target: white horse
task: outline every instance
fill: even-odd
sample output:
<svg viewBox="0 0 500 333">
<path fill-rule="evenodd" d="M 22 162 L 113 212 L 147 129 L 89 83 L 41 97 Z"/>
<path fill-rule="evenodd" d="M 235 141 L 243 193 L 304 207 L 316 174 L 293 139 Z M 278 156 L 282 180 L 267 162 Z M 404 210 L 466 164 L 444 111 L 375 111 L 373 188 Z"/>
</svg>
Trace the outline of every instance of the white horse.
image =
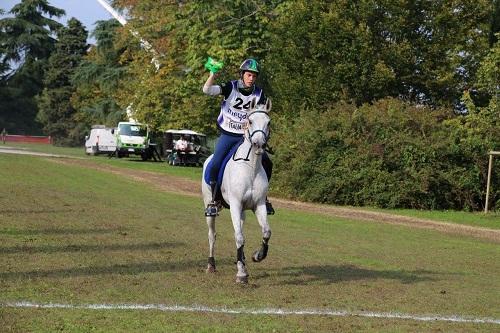
<svg viewBox="0 0 500 333">
<path fill-rule="evenodd" d="M 244 140 L 226 166 L 221 186 L 222 197 L 229 204 L 231 217 L 234 229 L 237 252 L 237 267 L 236 282 L 243 283 L 248 283 L 248 274 L 245 263 L 243 226 L 245 221 L 245 210 L 253 210 L 262 229 L 263 239 L 261 247 L 252 256 L 253 262 L 260 262 L 267 256 L 268 248 L 268 242 L 272 233 L 267 220 L 266 199 L 268 189 L 268 180 L 262 164 L 262 158 L 269 135 L 269 125 L 270 121 L 269 112 L 271 108 L 271 102 L 269 98 L 265 105 L 257 105 L 256 98 L 251 103 L 244 135 Z M 209 253 L 207 272 L 215 272 L 215 265 L 214 248 L 216 237 L 214 216 L 207 216 L 206 220 L 208 225 Z M 202 190 L 205 207 L 212 199 L 211 187 L 202 179 Z M 204 165 L 203 174 L 212 157 L 211 155 Z"/>
</svg>

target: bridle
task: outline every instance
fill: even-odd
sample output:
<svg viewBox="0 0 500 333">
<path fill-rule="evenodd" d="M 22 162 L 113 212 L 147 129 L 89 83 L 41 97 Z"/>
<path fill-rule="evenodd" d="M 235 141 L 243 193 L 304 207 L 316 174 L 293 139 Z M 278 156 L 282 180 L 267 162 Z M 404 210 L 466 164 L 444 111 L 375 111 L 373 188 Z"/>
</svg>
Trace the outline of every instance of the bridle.
<svg viewBox="0 0 500 333">
<path fill-rule="evenodd" d="M 258 133 L 262 133 L 264 137 L 264 144 L 262 148 L 264 150 L 270 137 L 270 135 L 263 130 L 261 129 L 257 129 L 251 132 L 250 131 L 250 127 L 248 123 L 244 126 L 246 126 L 244 138 L 245 137 L 251 144 L 253 136 Z M 252 145 L 250 145 L 250 147 L 245 158 L 236 158 L 236 150 L 232 157 L 234 161 L 244 160 L 245 161 L 249 161 L 249 159 L 250 153 L 252 149 Z M 257 111 L 250 112 L 247 118 L 249 122 L 249 120 L 250 116 L 256 113 L 262 113 L 266 114 L 266 116 L 270 118 L 268 112 L 259 110 L 255 110 Z"/>
<path fill-rule="evenodd" d="M 248 134 L 248 138 L 250 142 L 254 135 L 258 133 L 262 133 L 264 136 L 264 144 L 263 149 L 266 146 L 270 136 L 269 133 L 263 132 L 265 131 L 261 129 L 257 129 L 251 132 L 250 131 L 248 124 L 247 126 L 246 133 Z M 248 114 L 247 120 L 248 119 L 249 119 L 251 115 L 258 113 L 263 113 L 267 115 L 269 118 L 268 112 L 259 110 L 257 110 Z"/>
</svg>

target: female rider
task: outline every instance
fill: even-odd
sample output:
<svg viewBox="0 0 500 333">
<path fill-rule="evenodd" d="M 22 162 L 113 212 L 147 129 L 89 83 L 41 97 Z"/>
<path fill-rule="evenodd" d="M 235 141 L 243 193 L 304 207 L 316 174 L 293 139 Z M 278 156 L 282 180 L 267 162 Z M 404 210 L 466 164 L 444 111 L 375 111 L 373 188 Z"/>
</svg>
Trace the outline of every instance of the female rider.
<svg viewBox="0 0 500 333">
<path fill-rule="evenodd" d="M 247 59 L 240 65 L 239 72 L 240 76 L 239 80 L 235 80 L 223 83 L 219 85 L 214 85 L 215 75 L 212 71 L 203 87 L 203 93 L 211 96 L 222 95 L 224 96 L 221 106 L 221 110 L 217 120 L 217 126 L 220 133 L 211 162 L 212 164 L 210 172 L 210 184 L 213 198 L 211 203 L 208 204 L 205 210 L 205 216 L 215 216 L 218 214 L 217 205 L 214 198 L 217 188 L 217 179 L 219 170 L 224 159 L 233 146 L 239 143 L 244 133 L 244 127 L 251 102 L 254 97 L 258 100 L 257 104 L 265 104 L 266 97 L 262 89 L 255 85 L 256 80 L 259 73 L 259 65 L 255 59 Z M 268 180 L 270 180 L 272 172 L 272 163 L 267 154 L 264 152 L 262 161 Z M 270 215 L 274 214 L 274 210 L 270 202 L 266 198 L 266 203 L 267 213 Z"/>
</svg>

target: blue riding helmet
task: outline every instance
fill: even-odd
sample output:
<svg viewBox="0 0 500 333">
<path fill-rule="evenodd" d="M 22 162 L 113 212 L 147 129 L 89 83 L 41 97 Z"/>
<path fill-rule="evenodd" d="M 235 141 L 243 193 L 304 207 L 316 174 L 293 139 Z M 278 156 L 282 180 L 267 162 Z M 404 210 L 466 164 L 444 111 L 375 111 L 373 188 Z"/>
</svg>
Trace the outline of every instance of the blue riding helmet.
<svg viewBox="0 0 500 333">
<path fill-rule="evenodd" d="M 240 66 L 239 70 L 241 75 L 246 71 L 254 72 L 255 73 L 259 74 L 260 68 L 260 67 L 258 63 L 255 59 L 246 59 Z"/>
</svg>

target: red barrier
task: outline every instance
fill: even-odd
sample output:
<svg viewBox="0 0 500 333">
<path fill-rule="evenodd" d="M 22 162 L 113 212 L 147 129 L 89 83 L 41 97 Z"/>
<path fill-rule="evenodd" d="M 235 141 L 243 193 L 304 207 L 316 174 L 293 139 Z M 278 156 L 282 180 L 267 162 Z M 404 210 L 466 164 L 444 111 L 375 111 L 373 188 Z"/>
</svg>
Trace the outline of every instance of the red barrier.
<svg viewBox="0 0 500 333">
<path fill-rule="evenodd" d="M 53 143 L 50 141 L 52 141 L 50 136 L 37 136 L 17 135 L 6 135 L 5 138 L 5 142 L 15 142 L 36 143 L 49 144 Z M 3 141 L 3 136 L 2 139 Z"/>
</svg>

